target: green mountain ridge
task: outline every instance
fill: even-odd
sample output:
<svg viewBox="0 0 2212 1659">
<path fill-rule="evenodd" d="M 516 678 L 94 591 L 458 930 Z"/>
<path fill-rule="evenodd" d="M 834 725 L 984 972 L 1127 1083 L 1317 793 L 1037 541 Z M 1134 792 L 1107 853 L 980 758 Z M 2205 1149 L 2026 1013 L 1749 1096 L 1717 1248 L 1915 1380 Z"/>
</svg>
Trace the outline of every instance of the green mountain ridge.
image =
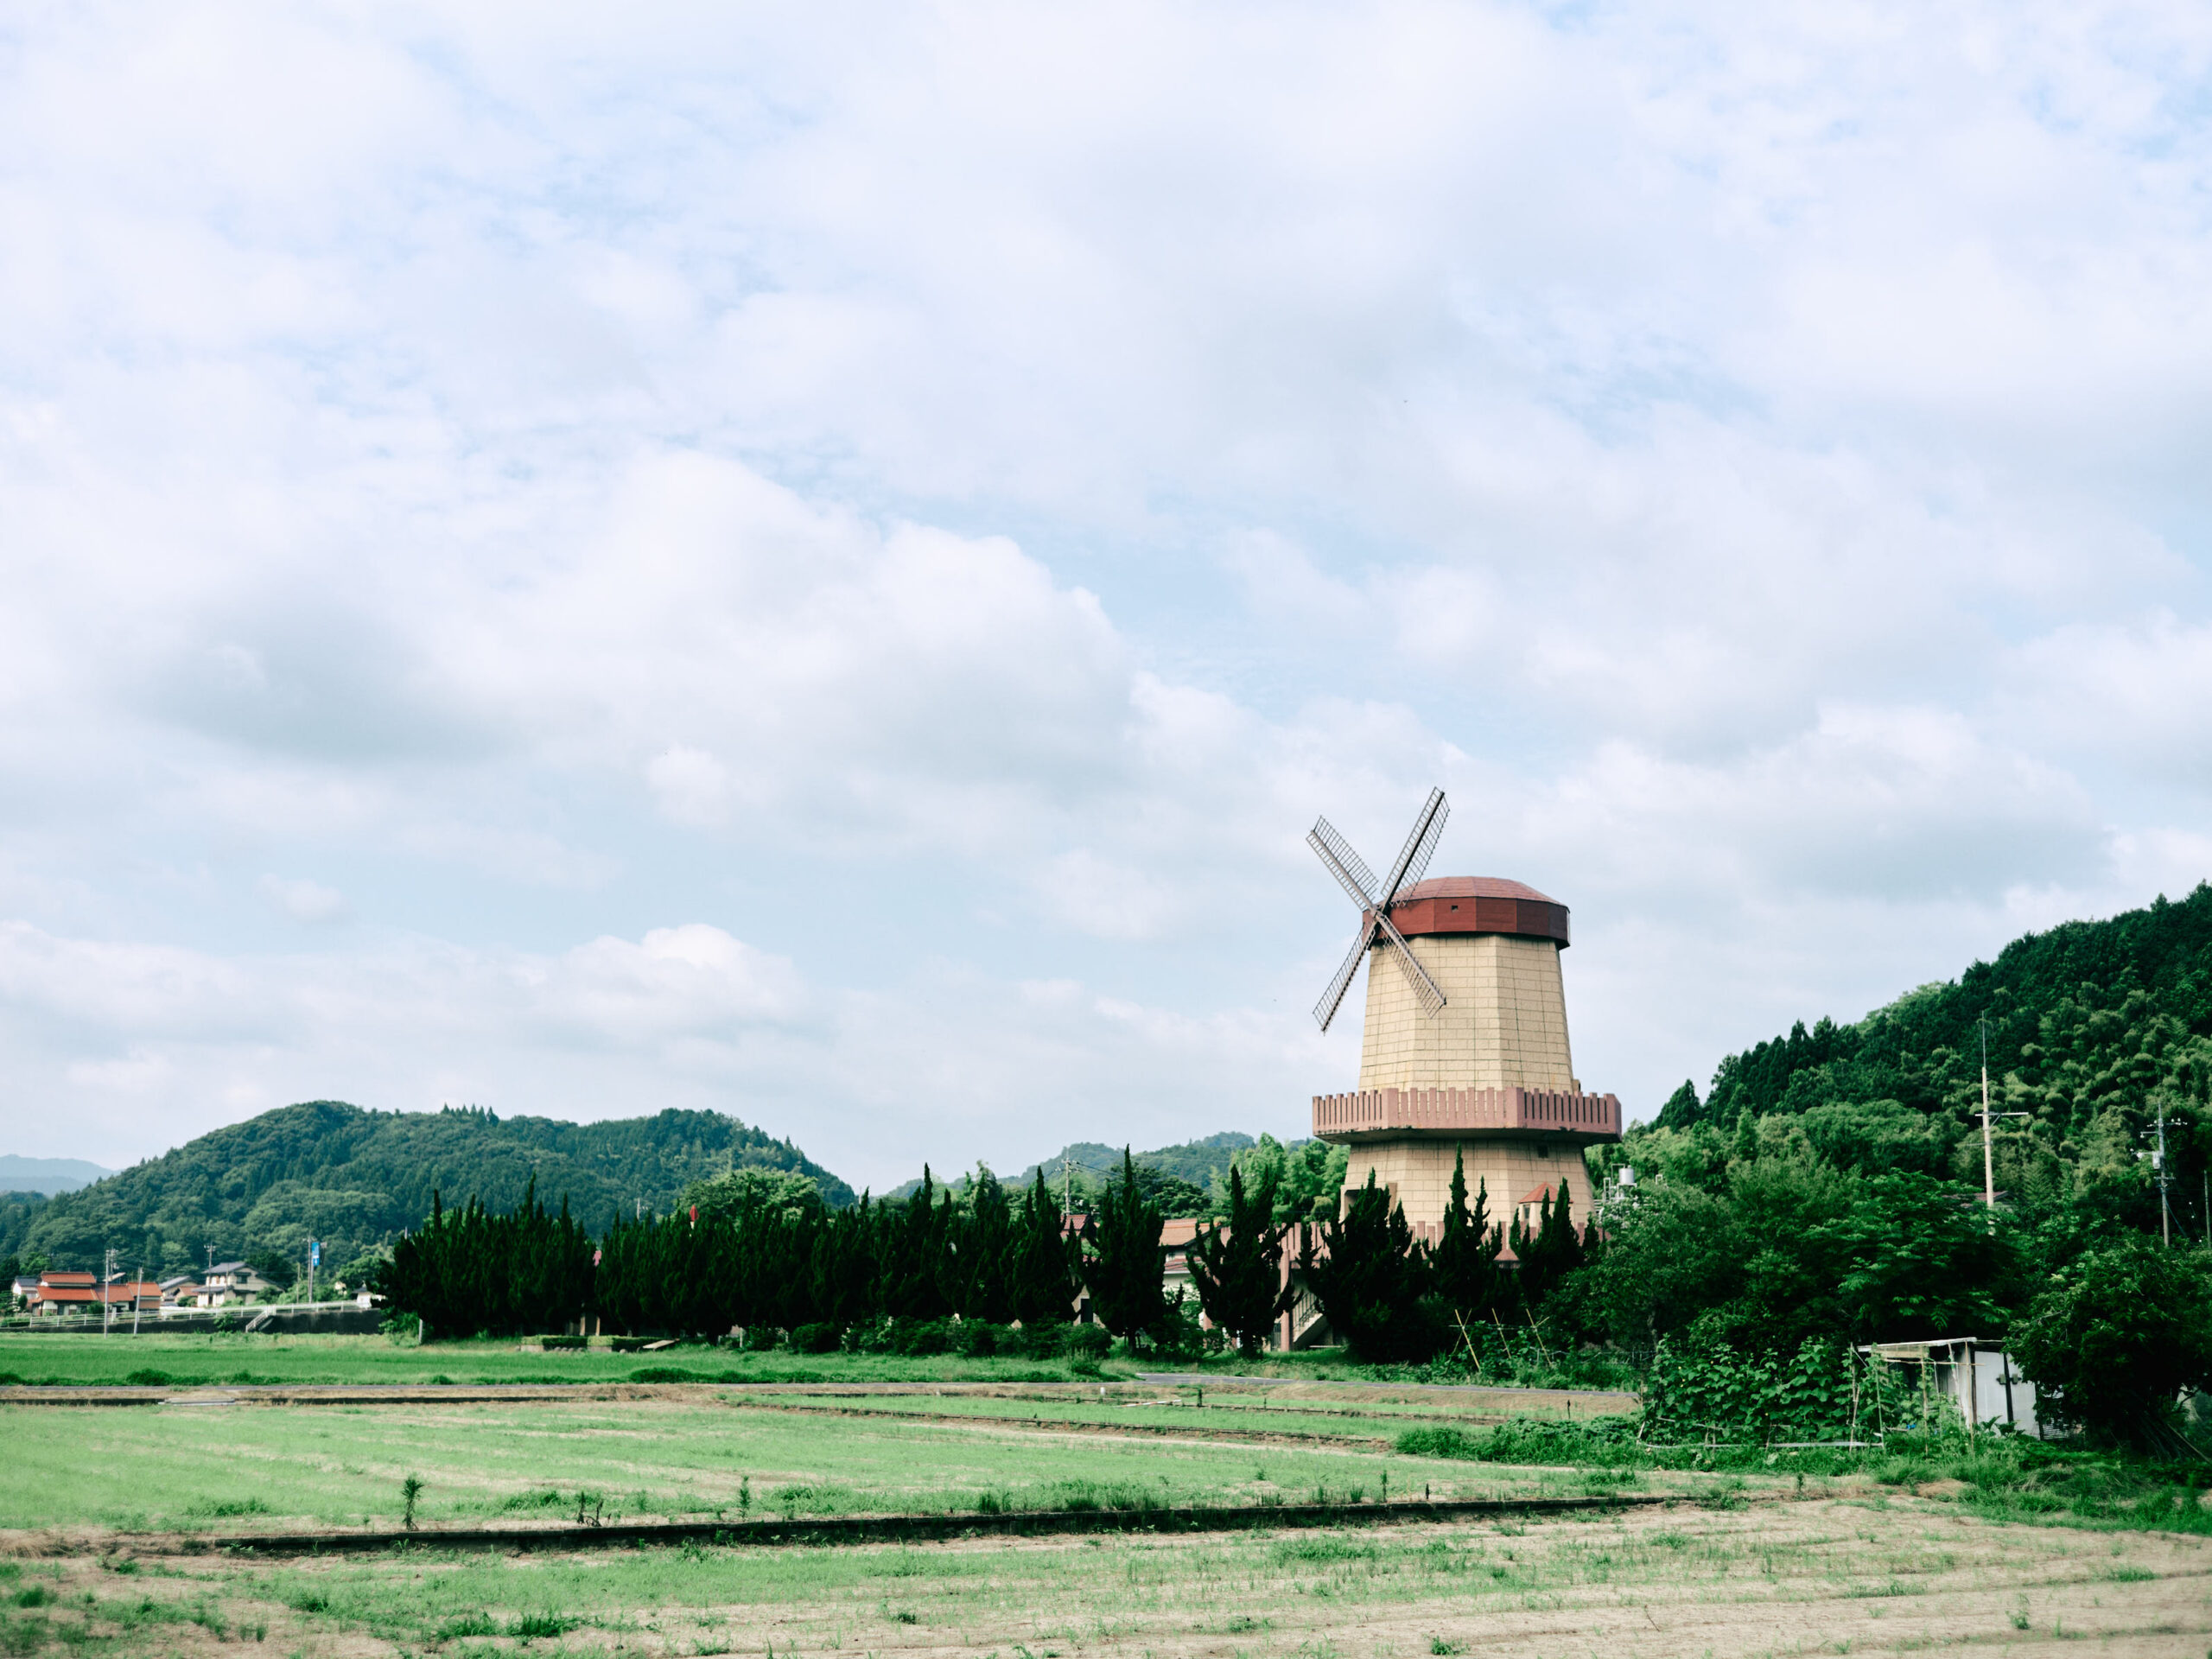
<svg viewBox="0 0 2212 1659">
<path fill-rule="evenodd" d="M 1259 1144 L 1254 1136 L 1236 1131 L 1224 1131 L 1188 1141 L 1131 1154 L 1136 1166 L 1203 1191 L 1216 1175 L 1225 1173 L 1237 1154 Z M 1102 1143 L 1077 1142 L 1010 1177 L 1000 1178 L 1010 1189 L 1026 1189 L 1042 1169 L 1049 1185 L 1058 1191 L 1065 1168 L 1072 1172 L 1079 1190 L 1093 1189 L 1120 1170 L 1123 1149 Z M 917 1176 L 883 1195 L 888 1198 L 905 1199 L 919 1189 L 921 1177 Z M 947 1183 L 945 1172 L 931 1172 L 940 1185 Z M 960 1173 L 948 1178 L 956 1187 L 966 1178 Z"/>
<path fill-rule="evenodd" d="M 2001 1114 L 1991 1134 L 1995 1184 L 2018 1202 L 2036 1206 L 2091 1198 L 2117 1221 L 2145 1230 L 2159 1226 L 2153 1153 L 2161 1107 L 2166 1118 L 2168 1200 L 2176 1225 L 2202 1239 L 2212 1217 L 2212 884 L 2201 884 L 2184 899 L 2025 935 L 1952 981 L 1925 984 L 1850 1025 L 1824 1018 L 1720 1060 L 1704 1099 L 1687 1082 L 1611 1160 L 1664 1161 L 1698 1154 L 1725 1159 L 1801 1137 L 1813 1154 L 1847 1168 L 1913 1171 L 1982 1185 L 1981 1042 L 1985 1019 L 1992 1109 Z"/>
<path fill-rule="evenodd" d="M 429 1113 L 380 1113 L 329 1100 L 283 1107 L 209 1133 L 160 1157 L 57 1198 L 0 1203 L 0 1255 L 44 1256 L 51 1265 L 95 1268 L 111 1247 L 126 1270 L 182 1272 L 205 1267 L 210 1248 L 220 1258 L 270 1251 L 303 1262 L 308 1237 L 323 1241 L 325 1263 L 334 1265 L 420 1223 L 437 1192 L 450 1206 L 476 1196 L 497 1210 L 518 1203 L 531 1180 L 549 1206 L 563 1201 L 594 1235 L 639 1207 L 669 1213 L 686 1185 L 738 1168 L 785 1171 L 812 1176 L 833 1205 L 855 1202 L 851 1187 L 795 1147 L 719 1112 L 665 1110 L 652 1116 L 577 1124 L 526 1116 L 505 1119 L 474 1108 Z"/>
</svg>

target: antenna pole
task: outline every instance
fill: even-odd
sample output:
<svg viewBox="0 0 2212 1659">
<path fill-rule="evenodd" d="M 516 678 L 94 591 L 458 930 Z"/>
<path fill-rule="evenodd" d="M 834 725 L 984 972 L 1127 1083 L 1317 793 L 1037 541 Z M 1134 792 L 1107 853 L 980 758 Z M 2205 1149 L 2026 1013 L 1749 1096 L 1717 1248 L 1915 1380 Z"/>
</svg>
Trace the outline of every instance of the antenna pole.
<svg viewBox="0 0 2212 1659">
<path fill-rule="evenodd" d="M 1981 1126 L 1985 1155 L 1985 1208 L 1993 1215 L 1994 1205 L 1993 1160 L 1986 1050 L 1986 1016 L 1979 1021 L 1981 1049 Z"/>
</svg>

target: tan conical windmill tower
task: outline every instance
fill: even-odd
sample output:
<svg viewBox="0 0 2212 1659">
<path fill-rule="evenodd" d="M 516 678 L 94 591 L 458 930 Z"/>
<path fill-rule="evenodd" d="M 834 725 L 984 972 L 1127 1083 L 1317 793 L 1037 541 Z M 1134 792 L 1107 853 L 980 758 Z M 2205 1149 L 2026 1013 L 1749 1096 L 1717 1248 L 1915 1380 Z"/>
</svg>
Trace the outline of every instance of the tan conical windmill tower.
<svg viewBox="0 0 2212 1659">
<path fill-rule="evenodd" d="M 1353 946 L 1314 1010 L 1324 1031 L 1332 1023 L 1363 960 L 1370 964 L 1358 1089 L 1313 1099 L 1314 1135 L 1350 1147 L 1346 1187 L 1363 1187 L 1370 1171 L 1419 1231 L 1441 1224 L 1456 1159 L 1464 1154 L 1469 1199 L 1485 1183 L 1491 1221 L 1501 1224 L 1565 1176 L 1575 1218 L 1585 1219 L 1590 1192 L 1580 1148 L 1620 1139 L 1621 1108 L 1615 1096 L 1586 1094 L 1573 1071 L 1560 956 L 1569 942 L 1568 908 L 1520 882 L 1482 876 L 1422 880 L 1449 811 L 1442 790 L 1432 791 L 1388 877 L 1380 881 L 1325 818 L 1318 819 L 1307 840 L 1363 914 Z"/>
</svg>

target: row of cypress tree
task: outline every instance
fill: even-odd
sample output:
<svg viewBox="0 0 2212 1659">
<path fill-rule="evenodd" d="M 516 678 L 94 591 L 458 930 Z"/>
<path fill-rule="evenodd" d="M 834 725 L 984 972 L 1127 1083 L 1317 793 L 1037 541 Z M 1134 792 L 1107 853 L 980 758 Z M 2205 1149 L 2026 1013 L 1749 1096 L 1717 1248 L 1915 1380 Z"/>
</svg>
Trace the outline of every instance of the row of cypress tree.
<svg viewBox="0 0 2212 1659">
<path fill-rule="evenodd" d="M 974 1185 L 964 1209 L 927 1175 L 913 1198 L 831 1209 L 812 1192 L 799 1201 L 750 1200 L 724 1212 L 620 1222 L 595 1243 L 566 1212 L 549 1217 L 531 1190 L 514 1213 L 494 1216 L 478 1202 L 448 1211 L 435 1193 L 431 1217 L 397 1243 L 377 1283 L 395 1313 L 419 1315 L 436 1332 L 501 1334 L 557 1330 L 581 1318 L 623 1330 L 719 1332 L 735 1327 L 846 1326 L 887 1317 L 925 1321 L 956 1317 L 998 1324 L 1066 1323 L 1072 1316 L 1084 1255 L 1080 1238 L 1070 1238 L 1042 1175 L 1016 1198 L 987 1176 Z"/>
<path fill-rule="evenodd" d="M 912 1198 L 830 1210 L 817 1195 L 747 1189 L 728 1211 L 619 1223 L 594 1244 L 566 1209 L 549 1216 L 531 1188 L 515 1212 L 496 1216 L 477 1201 L 449 1212 L 435 1193 L 429 1219 L 399 1241 L 378 1284 L 394 1313 L 417 1314 L 438 1332 L 552 1331 L 582 1318 L 632 1332 L 849 1327 L 881 1319 L 978 1321 L 1028 1326 L 1069 1322 L 1080 1294 L 1110 1335 L 1173 1346 L 1194 1335 L 1192 1313 L 1163 1289 L 1162 1217 L 1125 1149 L 1123 1166 L 1081 1226 L 1070 1230 L 1041 1174 L 1015 1198 L 985 1172 L 959 1204 L 927 1173 Z M 1563 1181 L 1533 1232 L 1491 1225 L 1482 1191 L 1469 1203 L 1461 1163 L 1440 1240 L 1419 1243 L 1372 1179 L 1306 1236 L 1297 1269 L 1337 1331 L 1364 1359 L 1426 1359 L 1481 1320 L 1535 1303 L 1584 1256 Z M 1232 1167 L 1227 1217 L 1185 1247 L 1199 1302 L 1209 1319 L 1248 1352 L 1262 1345 L 1295 1293 L 1282 1270 L 1273 1175 L 1249 1189 Z M 1500 1249 L 1510 1238 L 1520 1271 L 1501 1272 Z"/>
<path fill-rule="evenodd" d="M 1440 1236 L 1433 1242 L 1414 1240 L 1403 1215 L 1370 1175 L 1363 1188 L 1348 1193 L 1340 1217 L 1324 1219 L 1300 1258 L 1300 1269 L 1334 1330 L 1359 1358 L 1377 1362 L 1422 1362 L 1471 1341 L 1484 1322 L 1530 1319 L 1559 1281 L 1585 1262 L 1599 1237 L 1573 1224 L 1569 1183 L 1560 1179 L 1532 1228 L 1516 1217 L 1509 1227 L 1494 1224 L 1488 1216 L 1486 1187 L 1479 1186 L 1470 1204 L 1462 1155 L 1456 1166 Z M 1500 1258 L 1508 1245 L 1515 1260 L 1510 1268 Z"/>
</svg>

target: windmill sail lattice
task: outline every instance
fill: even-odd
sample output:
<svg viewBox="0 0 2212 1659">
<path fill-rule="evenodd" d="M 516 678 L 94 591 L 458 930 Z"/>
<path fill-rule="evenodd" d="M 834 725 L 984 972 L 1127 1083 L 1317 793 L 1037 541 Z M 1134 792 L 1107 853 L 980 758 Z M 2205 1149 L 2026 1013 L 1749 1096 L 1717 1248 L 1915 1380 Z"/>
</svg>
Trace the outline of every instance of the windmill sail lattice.
<svg viewBox="0 0 2212 1659">
<path fill-rule="evenodd" d="M 1325 817 L 1319 817 L 1306 839 L 1332 874 L 1363 912 L 1352 947 L 1313 1008 L 1321 1029 L 1326 1031 L 1342 1004 L 1362 959 L 1381 938 L 1406 971 L 1424 1012 L 1432 1017 L 1443 1008 L 1446 1000 L 1389 916 L 1389 906 L 1408 888 L 1421 880 L 1433 854 L 1449 812 L 1444 791 L 1434 789 L 1416 817 L 1387 880 L 1380 881 Z"/>
</svg>

